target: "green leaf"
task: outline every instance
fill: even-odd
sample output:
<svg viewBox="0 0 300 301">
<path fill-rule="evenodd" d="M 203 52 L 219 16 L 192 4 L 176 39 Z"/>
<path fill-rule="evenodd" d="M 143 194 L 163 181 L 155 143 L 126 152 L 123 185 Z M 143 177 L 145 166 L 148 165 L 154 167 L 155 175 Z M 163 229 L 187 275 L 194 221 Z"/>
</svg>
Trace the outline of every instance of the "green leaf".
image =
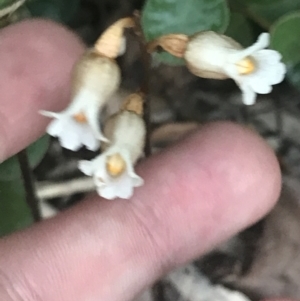
<svg viewBox="0 0 300 301">
<path fill-rule="evenodd" d="M 276 2 L 278 2 L 278 0 L 251 0 L 247 0 L 248 4 L 252 4 L 251 3 L 264 5 L 273 4 Z M 245 0 L 241 0 L 239 1 L 243 1 Z M 282 0 L 279 0 L 280 1 Z"/>
<path fill-rule="evenodd" d="M 287 15 L 278 20 L 272 27 L 270 32 L 271 34 L 271 48 L 272 48 L 278 51 L 282 54 L 284 62 L 291 65 L 300 62 L 300 38 L 299 34 L 300 22 L 300 11 Z"/>
<path fill-rule="evenodd" d="M 243 12 L 246 6 L 247 2 L 244 0 L 228 0 L 229 6 L 231 11 L 239 12 Z"/>
<path fill-rule="evenodd" d="M 268 28 L 277 20 L 284 15 L 295 11 L 300 9 L 300 0 L 265 0 L 259 1 L 249 0 L 248 3 L 248 10 L 253 18 L 255 20 L 264 27 Z"/>
<path fill-rule="evenodd" d="M 141 21 L 146 40 L 150 41 L 163 35 L 174 33 L 180 33 L 188 35 L 191 35 L 199 31 L 210 30 L 223 33 L 227 27 L 229 19 L 229 11 L 225 0 L 192 0 L 188 1 L 176 0 L 148 0 L 143 10 Z M 178 59 L 169 54 L 164 53 L 156 55 L 160 61 L 174 65 L 184 64 L 183 60 Z"/>
<path fill-rule="evenodd" d="M 28 3 L 28 7 L 33 16 L 47 18 L 51 19 L 58 22 L 68 23 L 74 16 L 77 11 L 79 7 L 80 0 L 34 0 Z"/>
<path fill-rule="evenodd" d="M 50 1 L 36 1 L 28 5 L 28 7 L 31 13 L 34 17 L 41 17 L 53 20 L 54 21 L 61 22 L 62 18 L 60 10 L 60 8 L 56 5 Z"/>
<path fill-rule="evenodd" d="M 30 165 L 33 168 L 37 166 L 43 158 L 49 146 L 49 142 L 50 140 L 48 135 L 45 135 L 29 146 L 27 150 L 29 159 Z M 17 157 L 18 156 L 14 156 L 0 164 L 0 181 L 10 181 L 21 177 L 21 173 Z"/>
<path fill-rule="evenodd" d="M 245 47 L 250 45 L 255 41 L 253 32 L 252 27 L 250 23 L 246 18 L 244 15 L 237 13 L 232 13 L 230 18 L 230 22 L 228 27 L 225 33 L 227 36 L 231 37 Z"/>
<path fill-rule="evenodd" d="M 13 232 L 24 228 L 32 224 L 33 220 L 29 209 L 26 203 L 25 198 L 25 192 L 23 187 L 23 183 L 20 179 L 8 182 L 0 182 L 0 236 L 6 235 Z"/>
<path fill-rule="evenodd" d="M 286 63 L 287 71 L 286 78 L 289 83 L 299 90 L 300 90 L 300 62 L 299 62 L 295 64 L 291 63 Z"/>
</svg>

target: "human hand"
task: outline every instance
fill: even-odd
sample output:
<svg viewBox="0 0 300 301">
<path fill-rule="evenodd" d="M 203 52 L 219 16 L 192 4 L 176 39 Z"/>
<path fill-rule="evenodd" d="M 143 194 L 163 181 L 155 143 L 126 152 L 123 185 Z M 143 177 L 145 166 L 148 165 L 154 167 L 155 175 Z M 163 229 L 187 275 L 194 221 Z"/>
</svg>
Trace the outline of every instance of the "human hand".
<svg viewBox="0 0 300 301">
<path fill-rule="evenodd" d="M 129 300 L 167 271 L 208 251 L 218 244 L 259 219 L 271 209 L 279 195 L 281 183 L 279 166 L 271 149 L 252 131 L 230 123 L 221 122 L 205 126 L 183 142 L 144 161 L 138 168 L 138 172 L 145 180 L 145 185 L 137 189 L 132 200 L 105 201 L 95 195 L 54 218 L 40 223 L 0 240 L 0 300 L 11 301 L 27 300 L 60 301 Z M 1 99 L 0 104 L 0 160 L 4 159 L 25 147 L 44 132 L 47 120 L 38 114 L 39 109 L 62 110 L 69 100 L 68 89 L 71 67 L 83 50 L 83 46 L 74 35 L 54 23 L 43 21 L 27 21 L 4 29 L 0 34 L 0 59 L 1 63 L 0 76 Z"/>
</svg>

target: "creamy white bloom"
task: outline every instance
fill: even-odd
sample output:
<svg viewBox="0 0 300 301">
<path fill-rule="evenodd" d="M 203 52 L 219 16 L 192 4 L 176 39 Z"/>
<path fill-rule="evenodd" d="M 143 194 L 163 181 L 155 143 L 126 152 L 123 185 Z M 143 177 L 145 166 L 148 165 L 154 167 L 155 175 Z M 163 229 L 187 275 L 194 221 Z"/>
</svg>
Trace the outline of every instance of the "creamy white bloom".
<svg viewBox="0 0 300 301">
<path fill-rule="evenodd" d="M 184 57 L 186 61 L 187 65 L 191 72 L 200 77 L 219 79 L 232 78 L 237 84 L 243 92 L 243 102 L 247 105 L 255 104 L 256 94 L 266 94 L 271 92 L 272 86 L 281 82 L 284 78 L 286 71 L 286 67 L 281 61 L 281 56 L 276 50 L 263 49 L 269 46 L 270 37 L 268 33 L 262 33 L 259 37 L 256 43 L 244 50 L 236 41 L 226 36 L 210 31 L 198 33 L 191 38 L 187 45 Z"/>
<path fill-rule="evenodd" d="M 97 191 L 99 195 L 107 199 L 121 198 L 128 199 L 133 195 L 133 189 L 140 186 L 144 183 L 143 179 L 136 174 L 134 170 L 134 166 L 138 159 L 142 156 L 146 132 L 144 122 L 141 116 L 129 111 L 123 111 L 109 120 L 105 127 L 105 131 L 111 142 L 107 149 L 99 156 L 90 161 L 79 161 L 79 169 L 88 176 L 93 176 Z"/>
<path fill-rule="evenodd" d="M 100 141 L 108 141 L 101 132 L 100 123 L 100 114 L 102 109 L 111 96 L 118 88 L 120 81 L 120 70 L 116 63 L 111 59 L 98 55 L 92 51 L 88 51 L 76 65 L 73 72 L 72 85 L 72 102 L 66 109 L 61 112 L 57 113 L 46 111 L 40 111 L 43 115 L 54 119 L 47 128 L 47 132 L 51 135 L 58 138 L 63 147 L 75 151 L 84 145 L 91 150 L 97 150 L 100 145 Z"/>
</svg>

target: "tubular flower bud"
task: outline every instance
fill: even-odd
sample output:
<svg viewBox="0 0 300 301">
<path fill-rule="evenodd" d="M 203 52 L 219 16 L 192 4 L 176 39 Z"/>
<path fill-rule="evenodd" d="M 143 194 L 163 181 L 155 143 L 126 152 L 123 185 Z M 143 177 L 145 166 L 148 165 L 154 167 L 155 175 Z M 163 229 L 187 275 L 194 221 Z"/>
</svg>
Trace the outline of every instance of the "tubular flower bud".
<svg viewBox="0 0 300 301">
<path fill-rule="evenodd" d="M 255 104 L 256 94 L 266 94 L 271 92 L 272 86 L 281 82 L 284 78 L 286 71 L 286 67 L 281 61 L 281 55 L 275 50 L 264 49 L 269 45 L 269 33 L 264 33 L 260 35 L 256 43 L 245 49 L 235 41 L 227 36 L 221 35 L 211 31 L 202 32 L 190 37 L 184 56 L 187 66 L 192 73 L 198 76 L 206 78 L 221 79 L 232 78 L 240 88 L 243 94 L 243 102 L 247 105 Z"/>
<path fill-rule="evenodd" d="M 120 55 L 124 54 L 126 47 L 126 40 L 124 36 L 124 28 L 130 28 L 134 27 L 134 19 L 127 17 L 129 18 L 124 18 L 119 20 L 110 26 L 100 37 L 96 42 L 94 47 L 95 51 L 100 54 L 109 58 L 114 59 Z"/>
<path fill-rule="evenodd" d="M 57 113 L 46 111 L 40 111 L 43 115 L 55 119 L 48 125 L 47 132 L 52 136 L 57 137 L 63 147 L 74 151 L 79 149 L 82 145 L 93 151 L 98 149 L 100 145 L 100 141 L 108 141 L 103 135 L 100 128 L 100 121 L 99 117 L 101 110 L 114 92 L 118 89 L 120 82 L 120 71 L 118 66 L 115 61 L 107 57 L 101 56 L 92 50 L 88 50 L 74 67 L 72 82 L 72 102 L 66 109 L 61 112 Z"/>
<path fill-rule="evenodd" d="M 122 110 L 127 110 L 127 111 L 136 113 L 138 115 L 142 116 L 143 114 L 143 109 L 144 103 L 143 94 L 141 93 L 135 93 L 131 94 L 124 100 L 122 108 L 124 109 Z"/>
<path fill-rule="evenodd" d="M 143 155 L 143 151 L 145 140 L 146 131 L 144 122 L 141 116 L 131 111 L 124 110 L 110 118 L 107 122 L 104 129 L 106 136 L 110 139 L 110 143 L 101 155 L 90 161 L 79 161 L 79 169 L 88 176 L 93 176 L 97 191 L 99 195 L 107 199 L 113 199 L 118 198 L 129 199 L 133 194 L 133 188 L 143 185 L 143 179 L 136 174 L 134 170 L 134 166 L 138 159 Z"/>
</svg>

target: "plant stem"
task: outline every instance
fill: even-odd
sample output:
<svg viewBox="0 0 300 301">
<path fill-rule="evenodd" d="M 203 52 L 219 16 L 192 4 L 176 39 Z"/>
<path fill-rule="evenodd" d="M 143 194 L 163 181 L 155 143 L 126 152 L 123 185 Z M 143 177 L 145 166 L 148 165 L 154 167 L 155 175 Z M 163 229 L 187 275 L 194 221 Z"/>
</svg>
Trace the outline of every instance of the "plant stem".
<svg viewBox="0 0 300 301">
<path fill-rule="evenodd" d="M 20 151 L 17 155 L 22 175 L 26 196 L 26 201 L 31 211 L 32 216 L 35 222 L 41 221 L 42 217 L 41 218 L 41 213 L 39 208 L 38 199 L 36 195 L 31 167 L 30 168 L 27 152 L 25 148 L 24 150 Z"/>
<path fill-rule="evenodd" d="M 152 294 L 154 301 L 162 301 L 166 300 L 165 295 L 165 293 L 164 284 L 162 280 L 159 280 L 153 285 L 152 290 Z"/>
<path fill-rule="evenodd" d="M 147 50 L 147 46 L 146 48 L 147 43 L 145 38 L 143 32 L 140 19 L 140 12 L 134 11 L 135 25 L 135 33 L 138 39 L 141 52 L 142 56 L 143 70 L 143 77 L 142 82 L 140 87 L 140 91 L 144 96 L 144 119 L 146 126 L 146 135 L 145 152 L 145 156 L 148 157 L 151 155 L 151 143 L 150 139 L 151 133 L 150 110 L 149 91 L 150 70 L 151 68 L 151 54 Z"/>
<path fill-rule="evenodd" d="M 249 126 L 251 122 L 250 113 L 249 115 L 249 110 L 248 106 L 242 104 L 240 107 L 240 110 L 241 122 L 246 125 Z"/>
<path fill-rule="evenodd" d="M 273 101 L 274 107 L 275 113 L 274 111 L 275 116 L 276 126 L 276 132 L 279 142 L 279 148 L 278 146 L 279 151 L 282 149 L 284 137 L 283 129 L 284 127 L 283 123 L 282 108 L 280 96 L 279 98 L 276 92 L 273 95 Z"/>
</svg>

